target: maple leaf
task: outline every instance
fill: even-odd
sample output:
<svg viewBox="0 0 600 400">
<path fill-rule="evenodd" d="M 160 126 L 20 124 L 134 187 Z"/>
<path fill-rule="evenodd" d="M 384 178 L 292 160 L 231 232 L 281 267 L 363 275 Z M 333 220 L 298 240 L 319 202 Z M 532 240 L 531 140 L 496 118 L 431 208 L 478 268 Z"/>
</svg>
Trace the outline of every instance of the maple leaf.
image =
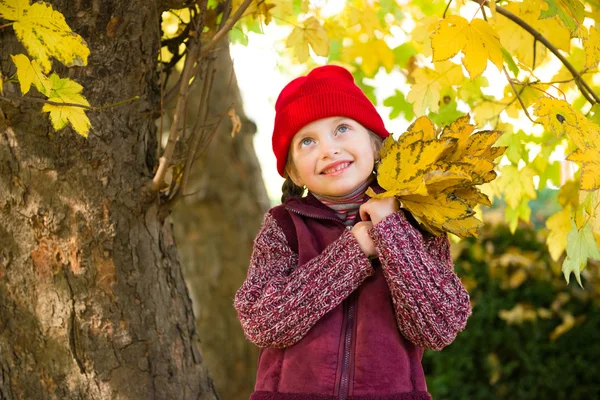
<svg viewBox="0 0 600 400">
<path fill-rule="evenodd" d="M 21 0 L 11 7 L 7 6 L 8 2 L 4 0 L 0 5 L 0 11 L 4 18 L 14 21 L 13 28 L 18 39 L 22 42 L 29 53 L 33 58 L 39 61 L 43 71 L 47 73 L 51 68 L 50 57 L 53 57 L 67 66 L 76 66 L 86 65 L 90 51 L 82 37 L 72 32 L 61 13 L 52 9 L 50 5 L 43 3 L 35 3 L 29 6 L 27 1 Z"/>
<path fill-rule="evenodd" d="M 20 84 L 21 92 L 24 96 L 28 92 L 32 84 L 34 85 L 39 92 L 45 95 L 49 94 L 52 86 L 50 81 L 46 75 L 42 72 L 42 68 L 36 60 L 31 61 L 28 57 L 22 54 L 18 54 L 11 57 L 17 68 L 17 77 Z"/>
<path fill-rule="evenodd" d="M 546 4 L 546 8 L 543 8 L 539 16 L 539 19 L 546 19 L 557 15 L 563 23 L 571 32 L 575 32 L 579 25 L 582 24 L 585 16 L 585 12 L 583 4 L 577 0 L 544 0 Z"/>
<path fill-rule="evenodd" d="M 586 68 L 592 68 L 597 66 L 600 61 L 600 34 L 593 25 L 589 29 L 589 33 L 583 40 L 583 44 L 586 58 L 585 65 Z"/>
<path fill-rule="evenodd" d="M 65 127 L 69 123 L 78 134 L 87 137 L 88 132 L 91 125 L 89 119 L 85 113 L 85 109 L 81 107 L 66 105 L 45 104 L 42 109 L 43 112 L 49 112 L 51 121 L 54 129 L 59 130 Z M 89 106 L 88 101 L 80 94 L 83 88 L 79 83 L 67 78 L 62 79 L 57 74 L 52 74 L 49 79 L 52 85 L 52 89 L 48 100 L 57 103 L 81 104 L 79 105 Z"/>
<path fill-rule="evenodd" d="M 29 0 L 0 0 L 0 17 L 7 20 L 12 21 L 16 21 L 20 19 L 23 15 L 25 10 L 26 10 L 30 7 Z"/>
<path fill-rule="evenodd" d="M 591 227 L 588 225 L 578 230 L 573 222 L 572 227 L 567 236 L 567 245 L 566 249 L 567 255 L 562 266 L 562 270 L 566 281 L 569 283 L 571 272 L 575 275 L 577 281 L 582 287 L 580 273 L 586 267 L 588 258 L 593 259 L 600 260 L 600 251 L 595 240 Z"/>
<path fill-rule="evenodd" d="M 600 126 L 590 121 L 586 117 L 576 110 L 566 101 L 547 98 L 541 98 L 536 104 L 534 110 L 534 115 L 538 116 L 537 121 L 542 123 L 547 129 L 553 132 L 559 137 L 563 132 L 571 139 L 578 149 L 567 157 L 566 159 L 579 163 L 582 169 L 581 176 L 581 189 L 586 190 L 594 190 L 600 188 L 600 133 Z"/>
<path fill-rule="evenodd" d="M 286 42 L 286 46 L 294 49 L 294 52 L 299 62 L 303 63 L 309 58 L 309 45 L 318 56 L 327 56 L 329 52 L 329 40 L 327 36 L 327 33 L 317 18 L 311 16 L 301 24 L 293 29 Z"/>
<path fill-rule="evenodd" d="M 552 260 L 557 261 L 565 250 L 567 246 L 567 235 L 571 229 L 572 225 L 571 218 L 571 207 L 566 207 L 549 217 L 546 222 L 546 227 L 549 231 L 546 241 Z"/>
<path fill-rule="evenodd" d="M 387 191 L 379 194 L 370 189 L 366 192 L 370 197 L 379 198 L 396 196 L 404 207 L 429 231 L 437 236 L 447 231 L 462 237 L 476 236 L 481 223 L 475 216 L 474 207 L 479 204 L 490 206 L 492 202 L 475 185 L 489 182 L 496 177 L 493 160 L 503 152 L 504 148 L 491 148 L 501 132 L 493 131 L 473 132 L 475 127 L 469 124 L 469 115 L 460 118 L 444 128 L 440 133 L 430 119 L 424 116 L 417 119 L 397 141 L 391 136 L 385 140 L 380 153 L 381 160 L 377 172 L 378 184 Z"/>
<path fill-rule="evenodd" d="M 395 64 L 395 55 L 383 39 L 377 39 L 366 42 L 356 41 L 350 46 L 344 49 L 343 56 L 343 60 L 348 63 L 351 63 L 358 58 L 362 58 L 361 67 L 366 77 L 373 77 L 381 65 L 385 67 L 386 71 L 390 73 Z"/>
<path fill-rule="evenodd" d="M 560 21 L 557 16 L 541 20 L 539 19 L 540 11 L 542 7 L 542 0 L 529 0 L 524 2 L 514 3 L 510 3 L 503 6 L 506 10 L 517 16 L 540 33 L 558 48 L 568 53 L 570 52 L 570 44 L 571 36 L 569 31 Z M 515 23 L 502 15 L 498 15 L 495 25 L 495 29 L 499 36 L 503 47 L 525 65 L 532 66 L 534 57 L 535 57 L 537 66 L 543 61 L 547 53 L 545 46 L 535 46 L 535 56 L 533 50 L 534 39 L 529 33 L 524 30 L 519 28 Z"/>
<path fill-rule="evenodd" d="M 491 26 L 485 21 L 477 18 L 470 23 L 464 18 L 459 16 L 449 16 L 438 22 L 434 29 L 431 39 L 431 44 L 433 55 L 433 61 L 441 61 L 449 59 L 462 51 L 464 55 L 462 62 L 469 73 L 470 78 L 474 79 L 483 73 L 486 68 L 488 59 L 497 66 L 498 70 L 502 68 L 503 60 L 499 38 L 497 34 Z"/>
<path fill-rule="evenodd" d="M 435 62 L 435 69 L 427 68 L 420 68 L 415 70 L 411 77 L 415 82 L 411 87 L 411 89 L 406 98 L 408 102 L 413 104 L 414 113 L 419 116 L 425 115 L 427 108 L 432 112 L 439 112 L 440 94 L 455 85 L 460 85 L 465 80 L 460 66 L 449 61 Z"/>
</svg>

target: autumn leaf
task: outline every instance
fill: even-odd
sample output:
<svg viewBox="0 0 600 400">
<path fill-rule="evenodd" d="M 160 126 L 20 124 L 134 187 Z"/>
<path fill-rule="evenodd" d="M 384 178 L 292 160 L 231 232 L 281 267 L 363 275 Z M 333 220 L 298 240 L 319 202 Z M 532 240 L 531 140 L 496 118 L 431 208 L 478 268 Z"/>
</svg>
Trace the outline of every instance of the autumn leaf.
<svg viewBox="0 0 600 400">
<path fill-rule="evenodd" d="M 435 63 L 435 69 L 427 68 L 420 68 L 415 70 L 411 77 L 415 81 L 406 98 L 408 102 L 413 104 L 414 113 L 418 116 L 426 115 L 427 108 L 431 112 L 439 112 L 440 93 L 455 85 L 459 85 L 463 83 L 464 79 L 461 66 L 448 61 Z"/>
<path fill-rule="evenodd" d="M 431 44 L 433 55 L 433 61 L 441 61 L 449 59 L 462 51 L 464 55 L 462 62 L 469 73 L 470 78 L 474 79 L 483 73 L 486 68 L 488 59 L 497 66 L 498 70 L 502 68 L 503 60 L 499 38 L 492 27 L 485 21 L 477 18 L 470 23 L 464 18 L 459 16 L 449 16 L 438 22 L 434 29 L 431 39 Z"/>
<path fill-rule="evenodd" d="M 22 42 L 29 53 L 34 59 L 38 60 L 42 69 L 46 74 L 51 68 L 50 56 L 67 66 L 81 66 L 86 64 L 90 52 L 83 38 L 72 31 L 66 22 L 64 17 L 60 12 L 53 10 L 51 6 L 45 3 L 35 3 L 28 7 L 28 2 L 22 0 L 12 7 L 7 6 L 8 1 L 4 0 L 0 5 L 0 11 L 4 18 L 14 21 L 13 28 L 18 39 Z"/>
<path fill-rule="evenodd" d="M 286 46 L 292 48 L 299 62 L 303 63 L 309 58 L 309 45 L 318 56 L 327 56 L 329 52 L 329 40 L 327 36 L 327 33 L 317 18 L 311 16 L 301 24 L 293 29 L 286 42 Z"/>
<path fill-rule="evenodd" d="M 377 39 L 366 42 L 355 41 L 352 45 L 344 49 L 342 60 L 348 63 L 352 63 L 358 58 L 362 58 L 361 65 L 366 77 L 373 77 L 376 73 L 380 66 L 384 66 L 387 72 L 391 72 L 392 68 L 394 67 L 395 57 L 394 53 L 383 39 Z M 368 57 L 364 56 L 368 53 Z"/>
<path fill-rule="evenodd" d="M 540 14 L 539 19 L 546 19 L 557 15 L 563 23 L 571 32 L 575 32 L 578 26 L 583 23 L 585 15 L 583 4 L 578 0 L 544 0 L 546 3 Z"/>
<path fill-rule="evenodd" d="M 480 204 L 490 206 L 490 199 L 474 186 L 493 180 L 495 176 L 493 160 L 504 151 L 504 148 L 491 148 L 501 132 L 487 131 L 475 132 L 468 115 L 460 118 L 444 128 L 441 133 L 427 117 L 420 117 L 396 140 L 391 136 L 385 140 L 380 153 L 381 162 L 377 171 L 378 183 L 386 191 L 376 195 L 373 190 L 366 191 L 369 196 L 377 198 L 396 196 L 404 208 L 410 212 L 424 228 L 435 235 L 450 232 L 460 237 L 476 236 L 481 223 L 475 216 L 474 207 Z"/>
<path fill-rule="evenodd" d="M 572 211 L 570 207 L 566 207 L 549 217 L 546 222 L 546 227 L 549 231 L 546 241 L 548 246 L 548 249 L 553 260 L 557 261 L 565 250 L 567 246 L 567 236 L 572 227 L 571 216 Z"/>
<path fill-rule="evenodd" d="M 17 77 L 19 81 L 22 95 L 25 95 L 29 90 L 32 84 L 34 85 L 39 92 L 45 95 L 49 94 L 52 87 L 49 79 L 43 72 L 41 67 L 36 60 L 31 61 L 28 57 L 22 54 L 18 54 L 11 57 L 17 68 Z"/>
<path fill-rule="evenodd" d="M 597 66 L 600 61 L 600 34 L 593 25 L 589 29 L 589 34 L 583 40 L 583 44 L 586 58 L 585 65 L 586 68 L 592 68 Z"/>
<path fill-rule="evenodd" d="M 538 116 L 538 122 L 541 122 L 548 130 L 552 131 L 558 136 L 565 132 L 578 148 L 578 149 L 567 157 L 568 160 L 576 162 L 581 165 L 582 170 L 581 175 L 581 190 L 595 190 L 600 188 L 600 133 L 600 126 L 590 121 L 578 111 L 573 108 L 566 101 L 547 98 L 542 98 L 536 104 L 534 111 L 534 115 Z"/>
<path fill-rule="evenodd" d="M 7 20 L 12 21 L 16 21 L 23 17 L 24 12 L 30 7 L 29 0 L 0 0 L 0 17 Z"/>
<path fill-rule="evenodd" d="M 540 0 L 527 0 L 527 1 L 515 3 L 511 2 L 502 7 L 517 16 L 540 33 L 556 47 L 569 53 L 571 36 L 569 31 L 560 21 L 557 16 L 540 20 L 539 17 L 543 2 Z M 544 46 L 534 46 L 534 40 L 533 36 L 504 16 L 498 15 L 494 26 L 502 44 L 507 50 L 511 54 L 527 66 L 532 67 L 534 58 L 538 66 L 543 60 L 547 52 Z"/>
<path fill-rule="evenodd" d="M 69 123 L 78 134 L 87 137 L 88 132 L 91 125 L 83 107 L 65 105 L 45 104 L 42 109 L 43 112 L 49 112 L 51 121 L 54 129 L 59 130 L 63 128 Z M 73 80 L 66 78 L 62 79 L 55 74 L 52 74 L 49 79 L 52 85 L 52 89 L 48 100 L 52 102 L 59 103 L 79 104 L 85 106 L 89 106 L 88 101 L 80 94 L 83 87 Z"/>
<path fill-rule="evenodd" d="M 568 284 L 572 272 L 575 276 L 577 281 L 582 287 L 580 274 L 587 264 L 588 258 L 598 260 L 600 260 L 600 251 L 595 240 L 594 235 L 590 226 L 586 225 L 579 231 L 573 222 L 571 231 L 567 234 L 567 245 L 566 249 L 567 255 L 563 263 L 562 270 Z"/>
</svg>

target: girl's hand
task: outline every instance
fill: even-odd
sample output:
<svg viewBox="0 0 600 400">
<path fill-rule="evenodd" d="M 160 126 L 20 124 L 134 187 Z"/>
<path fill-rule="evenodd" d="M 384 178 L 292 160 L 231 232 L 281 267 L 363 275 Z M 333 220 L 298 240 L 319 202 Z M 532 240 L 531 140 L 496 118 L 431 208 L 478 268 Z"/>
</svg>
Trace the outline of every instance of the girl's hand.
<svg viewBox="0 0 600 400">
<path fill-rule="evenodd" d="M 377 256 L 374 242 L 371 238 L 368 233 L 369 229 L 373 226 L 372 222 L 368 221 L 362 221 L 355 224 L 351 231 L 351 232 L 355 237 L 364 253 L 368 256 Z"/>
<path fill-rule="evenodd" d="M 362 221 L 371 221 L 374 226 L 389 215 L 399 210 L 399 205 L 397 200 L 394 196 L 389 198 L 377 199 L 371 199 L 361 205 L 359 209 L 360 217 Z"/>
</svg>

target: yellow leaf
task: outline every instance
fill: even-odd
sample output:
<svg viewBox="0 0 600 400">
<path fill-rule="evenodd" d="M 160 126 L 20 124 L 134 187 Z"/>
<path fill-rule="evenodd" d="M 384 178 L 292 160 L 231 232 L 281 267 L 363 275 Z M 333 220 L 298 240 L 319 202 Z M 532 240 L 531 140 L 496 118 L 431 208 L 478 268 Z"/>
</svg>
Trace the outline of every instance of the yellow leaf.
<svg viewBox="0 0 600 400">
<path fill-rule="evenodd" d="M 548 249 L 553 260 L 558 262 L 558 260 L 565 250 L 567 245 L 567 235 L 571 229 L 571 207 L 567 207 L 549 217 L 546 222 L 546 227 L 549 231 L 546 241 Z"/>
<path fill-rule="evenodd" d="M 510 288 L 514 288 L 513 289 L 518 287 L 525 281 L 527 277 L 527 273 L 522 269 L 517 269 L 510 277 L 508 283 Z"/>
<path fill-rule="evenodd" d="M 531 168 L 526 167 L 519 171 L 517 167 L 512 165 L 507 165 L 500 168 L 501 175 L 496 181 L 497 185 L 502 188 L 500 192 L 504 193 L 504 198 L 508 206 L 514 209 L 518 207 L 521 202 L 522 198 L 526 197 L 530 199 L 535 199 L 537 195 L 533 182 L 533 178 L 535 174 Z"/>
<path fill-rule="evenodd" d="M 0 0 L 0 17 L 7 20 L 11 21 L 15 21 L 20 19 L 25 11 L 29 8 L 29 0 Z"/>
<path fill-rule="evenodd" d="M 473 186 L 495 179 L 494 163 L 484 157 L 489 151 L 485 146 L 491 146 L 499 133 L 481 132 L 474 133 L 471 125 L 467 124 L 469 117 L 459 119 L 444 129 L 442 135 L 438 135 L 435 126 L 427 117 L 419 117 L 396 142 L 392 136 L 385 140 L 380 154 L 381 162 L 378 171 L 378 182 L 386 191 L 380 195 L 368 190 L 368 196 L 379 198 L 397 196 L 403 207 L 409 211 L 424 228 L 435 235 L 450 232 L 460 237 L 476 236 L 481 223 L 475 216 L 473 207 L 479 204 L 492 205 L 487 196 Z M 456 145 L 460 140 L 465 143 L 463 155 Z M 463 156 L 455 157 L 457 152 Z M 479 138 L 485 136 L 485 141 Z M 490 140 L 487 136 L 495 138 Z"/>
<path fill-rule="evenodd" d="M 554 329 L 550 334 L 550 341 L 554 341 L 560 336 L 567 332 L 574 327 L 575 323 L 575 319 L 572 314 L 566 312 L 563 316 L 563 322 Z"/>
<path fill-rule="evenodd" d="M 535 310 L 531 305 L 519 303 L 513 309 L 509 310 L 501 310 L 498 314 L 500 318 L 504 320 L 509 324 L 522 324 L 523 322 L 536 320 L 537 314 Z"/>
<path fill-rule="evenodd" d="M 3 94 L 3 77 L 1 73 L 0 74 L 0 95 Z"/>
<path fill-rule="evenodd" d="M 578 149 L 567 157 L 568 160 L 576 162 L 580 164 L 582 169 L 580 186 L 582 190 L 594 190 L 600 188 L 600 133 L 600 126 L 590 121 L 577 110 L 573 109 L 570 104 L 563 100 L 558 100 L 546 98 L 542 98 L 536 104 L 534 111 L 534 115 L 538 116 L 537 121 L 542 123 L 548 130 L 553 131 L 558 135 L 566 133 Z"/>
<path fill-rule="evenodd" d="M 435 126 L 426 116 L 420 117 L 408 127 L 406 132 L 399 137 L 398 142 L 407 145 L 419 140 L 423 141 L 427 141 L 436 139 L 435 130 Z"/>
<path fill-rule="evenodd" d="M 431 43 L 433 55 L 433 61 L 440 61 L 449 59 L 462 51 L 464 55 L 462 62 L 469 73 L 470 78 L 474 79 L 483 73 L 487 65 L 488 59 L 497 66 L 498 70 L 502 68 L 503 62 L 500 43 L 497 33 L 494 30 L 486 21 L 479 19 L 475 19 L 470 23 L 462 17 L 458 16 L 449 16 L 440 21 L 436 26 L 431 37 Z"/>
<path fill-rule="evenodd" d="M 69 122 L 75 131 L 86 138 L 91 125 L 89 119 L 85 113 L 85 109 L 81 107 L 66 105 L 45 104 L 42 109 L 43 112 L 49 112 L 51 121 L 54 129 L 59 130 L 64 128 Z M 58 103 L 81 104 L 79 105 L 89 106 L 88 102 L 80 93 L 83 88 L 76 82 L 68 78 L 62 79 L 55 74 L 51 74 L 50 79 L 52 86 L 52 90 L 48 100 L 52 102 Z"/>
<path fill-rule="evenodd" d="M 413 84 L 406 98 L 407 102 L 412 103 L 415 115 L 420 116 L 426 114 L 427 109 L 434 113 L 439 111 L 439 104 L 441 87 L 440 83 L 435 81 L 428 84 L 422 83 Z"/>
<path fill-rule="evenodd" d="M 430 170 L 432 166 L 437 160 L 444 150 L 445 145 L 442 141 L 424 141 L 415 142 L 403 147 L 401 142 L 392 144 L 387 151 L 386 157 L 381 159 L 380 165 L 378 169 L 378 181 L 381 187 L 392 192 L 397 196 L 401 196 L 407 194 L 413 194 L 426 195 L 427 191 L 423 177 L 424 173 Z M 391 136 L 385 140 L 393 140 Z"/>
<path fill-rule="evenodd" d="M 45 3 L 35 3 L 25 10 L 19 19 L 14 22 L 13 27 L 17 36 L 32 57 L 38 60 L 44 72 L 48 72 L 51 68 L 50 57 L 53 57 L 67 66 L 79 66 L 86 65 L 89 52 L 87 45 L 81 36 L 73 33 L 60 12 L 53 10 L 51 6 Z"/>
<path fill-rule="evenodd" d="M 583 44 L 586 56 L 586 60 L 585 64 L 586 68 L 592 68 L 597 66 L 600 61 L 600 34 L 593 25 L 589 29 L 589 35 L 583 40 Z"/>
<path fill-rule="evenodd" d="M 410 195 L 401 197 L 402 204 L 418 221 L 426 226 L 433 233 L 440 234 L 445 230 L 453 233 L 460 237 L 476 236 L 478 227 L 482 224 L 474 216 L 473 210 L 463 201 L 450 194 L 441 193 L 436 195 L 426 196 Z"/>
<path fill-rule="evenodd" d="M 413 109 L 416 115 L 420 116 L 425 114 L 428 107 L 431 112 L 439 111 L 440 92 L 448 89 L 452 90 L 452 86 L 459 85 L 465 80 L 463 75 L 461 66 L 448 61 L 444 61 L 435 63 L 435 69 L 425 68 L 421 68 L 415 69 L 411 76 L 415 83 L 412 85 L 411 89 L 406 98 L 408 102 L 413 104 Z"/>
<path fill-rule="evenodd" d="M 587 149 L 583 151 L 579 149 L 569 155 L 566 159 L 575 162 L 581 165 L 580 189 L 585 190 L 595 190 L 600 188 L 600 148 L 596 149 Z"/>
<path fill-rule="evenodd" d="M 33 83 L 38 91 L 46 96 L 50 94 L 51 86 L 51 82 L 43 72 L 40 65 L 36 60 L 30 61 L 28 57 L 22 54 L 18 54 L 11 57 L 17 68 L 17 76 L 20 84 L 21 92 L 24 96 L 28 91 Z"/>
<path fill-rule="evenodd" d="M 362 3 L 364 4 L 355 5 L 351 7 L 346 7 L 348 14 L 348 27 L 353 27 L 358 25 L 360 28 L 360 32 L 366 33 L 369 37 L 373 37 L 375 30 L 383 31 L 380 20 L 372 5 Z"/>
<path fill-rule="evenodd" d="M 350 46 L 344 49 L 342 58 L 344 62 L 350 63 L 354 62 L 359 56 L 362 60 L 361 65 L 363 71 L 367 77 L 371 77 L 375 75 L 380 66 L 384 66 L 387 72 L 391 72 L 394 66 L 394 54 L 385 41 L 381 39 L 376 39 L 365 43 L 357 40 Z"/>
<path fill-rule="evenodd" d="M 293 48 L 299 62 L 303 63 L 307 60 L 309 55 L 308 46 L 310 45 L 314 52 L 319 56 L 326 57 L 329 53 L 329 40 L 327 36 L 327 33 L 317 18 L 311 16 L 300 25 L 295 27 L 286 41 L 286 46 Z"/>
<path fill-rule="evenodd" d="M 541 0 L 529 0 L 522 2 L 512 2 L 503 6 L 506 10 L 519 17 L 539 32 L 553 44 L 560 49 L 569 53 L 571 36 L 569 30 L 561 23 L 560 19 L 556 16 L 542 20 L 538 19 L 544 2 Z M 514 55 L 520 61 L 526 65 L 532 66 L 533 62 L 533 48 L 534 39 L 532 35 L 504 16 L 498 16 L 496 22 L 495 27 L 502 44 L 510 54 Z M 544 59 L 547 52 L 544 46 L 537 45 L 536 48 L 536 65 L 540 65 Z"/>
</svg>

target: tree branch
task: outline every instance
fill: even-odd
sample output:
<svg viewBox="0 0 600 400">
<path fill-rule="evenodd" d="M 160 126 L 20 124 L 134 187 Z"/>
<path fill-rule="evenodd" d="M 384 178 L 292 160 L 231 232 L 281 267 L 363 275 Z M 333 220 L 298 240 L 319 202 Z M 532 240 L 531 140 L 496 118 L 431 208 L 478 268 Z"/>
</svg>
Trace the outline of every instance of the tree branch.
<svg viewBox="0 0 600 400">
<path fill-rule="evenodd" d="M 507 10 L 499 6 L 496 6 L 496 11 L 520 26 L 534 37 L 534 39 L 538 41 L 548 48 L 563 64 L 567 68 L 574 78 L 582 94 L 593 106 L 596 103 L 600 102 L 600 98 L 589 86 L 573 66 L 560 52 L 557 48 L 553 45 L 540 33 L 520 18 Z M 489 7 L 489 3 L 487 0 L 483 3 Z M 471 0 L 479 4 L 480 4 L 480 0 Z"/>
</svg>

